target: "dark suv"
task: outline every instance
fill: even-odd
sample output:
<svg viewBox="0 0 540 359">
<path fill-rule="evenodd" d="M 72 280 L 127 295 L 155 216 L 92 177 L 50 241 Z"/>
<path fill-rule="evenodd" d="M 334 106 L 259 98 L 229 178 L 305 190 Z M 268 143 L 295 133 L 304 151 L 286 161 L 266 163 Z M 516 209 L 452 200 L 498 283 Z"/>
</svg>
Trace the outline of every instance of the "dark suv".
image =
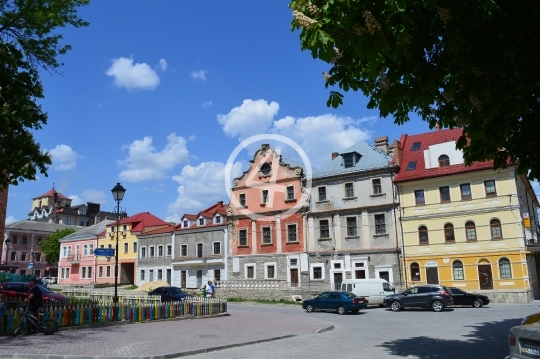
<svg viewBox="0 0 540 359">
<path fill-rule="evenodd" d="M 396 312 L 407 307 L 419 307 L 432 308 L 433 311 L 440 312 L 444 310 L 444 308 L 453 304 L 453 298 L 451 292 L 444 286 L 432 284 L 423 285 L 413 286 L 402 292 L 385 297 L 384 302 L 386 307 L 391 309 Z"/>
</svg>

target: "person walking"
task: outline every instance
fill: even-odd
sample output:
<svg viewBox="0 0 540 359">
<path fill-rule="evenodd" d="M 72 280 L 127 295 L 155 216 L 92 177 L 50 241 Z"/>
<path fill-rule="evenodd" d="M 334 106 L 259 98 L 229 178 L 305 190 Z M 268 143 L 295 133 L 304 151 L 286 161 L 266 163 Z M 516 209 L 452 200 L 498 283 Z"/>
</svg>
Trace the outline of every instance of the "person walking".
<svg viewBox="0 0 540 359">
<path fill-rule="evenodd" d="M 212 297 L 215 297 L 215 286 L 213 282 L 211 281 L 210 280 L 210 284 L 212 295 Z"/>
<path fill-rule="evenodd" d="M 207 298 L 211 298 L 213 295 L 213 291 L 211 285 L 211 281 L 208 281 L 208 283 L 206 287 L 206 296 Z"/>
<path fill-rule="evenodd" d="M 31 288 L 30 296 L 24 300 L 29 303 L 29 310 L 39 321 L 38 311 L 43 305 L 41 289 L 37 285 L 37 280 L 34 278 L 32 278 L 29 283 Z M 29 324 L 27 328 L 27 334 L 32 334 L 37 332 L 34 324 L 28 323 Z"/>
</svg>

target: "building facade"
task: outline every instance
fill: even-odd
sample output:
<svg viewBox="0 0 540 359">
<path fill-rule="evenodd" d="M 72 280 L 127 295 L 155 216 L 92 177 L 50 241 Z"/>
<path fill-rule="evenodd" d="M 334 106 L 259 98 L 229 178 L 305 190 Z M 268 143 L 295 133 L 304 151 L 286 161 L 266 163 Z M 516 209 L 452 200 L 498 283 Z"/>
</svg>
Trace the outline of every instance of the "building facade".
<svg viewBox="0 0 540 359">
<path fill-rule="evenodd" d="M 321 286 L 321 290 L 340 290 L 342 279 L 357 279 L 382 278 L 395 285 L 400 285 L 400 277 L 398 232 L 396 227 L 397 199 L 393 183 L 393 178 L 399 167 L 392 162 L 393 158 L 388 153 L 388 138 L 384 137 L 376 140 L 376 147 L 362 141 L 341 153 L 333 153 L 331 162 L 313 174 L 310 210 L 308 217 L 308 227 L 309 279 L 312 286 Z"/>
<path fill-rule="evenodd" d="M 7 213 L 8 193 L 9 187 L 5 188 L 0 188 L 0 233 L 5 233 L 5 222 L 7 217 Z M 8 238 L 2 235 L 0 238 L 0 250 L 1 248 L 0 258 L 3 260 L 0 262 L 0 266 L 5 264 L 5 259 L 7 258 L 5 253 L 5 249 L 6 245 L 5 246 L 4 240 Z"/>
<path fill-rule="evenodd" d="M 534 251 L 538 251 L 538 223 L 537 216 L 538 202 L 527 178 L 516 173 L 516 166 L 509 164 L 507 168 L 494 171 L 492 162 L 474 163 L 470 166 L 465 166 L 462 152 L 456 149 L 456 142 L 461 135 L 461 129 L 451 129 L 410 136 L 403 135 L 401 139 L 402 162 L 400 172 L 394 179 L 399 191 L 404 252 L 403 265 L 404 280 L 409 284 L 438 283 L 488 295 L 495 302 L 527 302 L 539 297 L 536 257 Z"/>
</svg>

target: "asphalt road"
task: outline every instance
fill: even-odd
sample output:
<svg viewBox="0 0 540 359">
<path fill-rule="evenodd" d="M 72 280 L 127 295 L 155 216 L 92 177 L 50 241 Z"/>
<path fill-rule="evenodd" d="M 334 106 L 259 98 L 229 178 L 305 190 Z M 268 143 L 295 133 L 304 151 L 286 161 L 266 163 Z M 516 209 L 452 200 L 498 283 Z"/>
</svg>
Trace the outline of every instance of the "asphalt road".
<svg viewBox="0 0 540 359">
<path fill-rule="evenodd" d="M 504 358 L 508 353 L 507 338 L 509 329 L 513 326 L 519 325 L 522 318 L 527 315 L 540 312 L 540 306 L 534 305 L 496 304 L 477 309 L 464 307 L 448 309 L 441 313 L 436 313 L 429 310 L 419 310 L 407 309 L 397 313 L 381 308 L 370 308 L 355 315 L 343 315 L 321 312 L 307 313 L 298 306 L 283 306 L 229 303 L 229 311 L 233 316 L 235 312 L 262 312 L 309 316 L 334 323 L 335 329 L 324 333 L 303 335 L 287 339 L 190 356 L 194 359 L 203 358 L 304 358 L 405 358 L 438 359 L 456 358 L 463 359 L 481 358 L 491 359 Z M 230 328 L 241 332 L 244 328 Z"/>
</svg>

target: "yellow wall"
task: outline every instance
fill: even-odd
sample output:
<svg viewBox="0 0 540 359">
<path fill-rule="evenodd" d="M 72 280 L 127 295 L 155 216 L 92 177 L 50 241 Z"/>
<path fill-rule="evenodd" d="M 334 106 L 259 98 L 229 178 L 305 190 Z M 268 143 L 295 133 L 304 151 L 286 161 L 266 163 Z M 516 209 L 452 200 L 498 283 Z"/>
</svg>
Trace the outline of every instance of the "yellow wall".
<svg viewBox="0 0 540 359">
<path fill-rule="evenodd" d="M 137 237 L 131 233 L 131 224 L 126 224 L 125 236 L 122 231 L 123 225 L 120 226 L 118 235 L 119 241 L 119 260 L 136 260 L 137 256 L 137 252 L 133 250 L 133 243 L 137 241 Z M 105 237 L 99 238 L 98 243 L 98 249 L 102 244 L 106 249 L 110 244 L 114 250 L 116 247 L 116 229 L 115 225 L 108 225 L 106 228 L 106 233 Z M 127 254 L 124 250 L 124 245 L 126 242 L 128 245 L 128 249 Z M 113 228 L 112 237 L 111 234 L 111 226 Z"/>
</svg>

